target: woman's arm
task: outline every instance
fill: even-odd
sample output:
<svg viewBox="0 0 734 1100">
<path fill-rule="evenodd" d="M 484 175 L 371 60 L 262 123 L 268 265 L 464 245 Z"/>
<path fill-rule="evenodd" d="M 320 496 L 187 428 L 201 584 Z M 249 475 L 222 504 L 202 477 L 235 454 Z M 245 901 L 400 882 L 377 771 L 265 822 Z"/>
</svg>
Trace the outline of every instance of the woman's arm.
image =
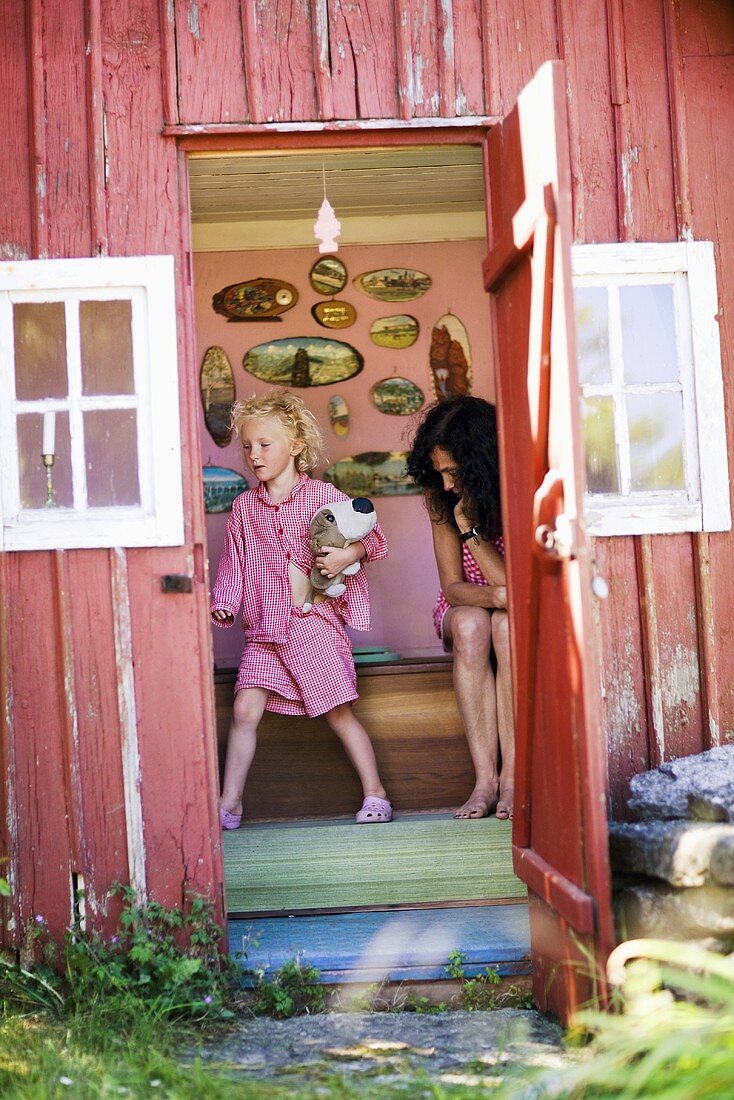
<svg viewBox="0 0 734 1100">
<path fill-rule="evenodd" d="M 457 530 L 447 523 L 432 522 L 434 549 L 441 587 L 450 606 L 476 606 L 488 608 L 506 608 L 507 604 L 504 563 L 500 555 L 492 545 L 482 541 L 478 547 L 471 546 L 472 554 L 489 585 L 484 586 L 465 581 L 463 577 L 461 544 Z"/>
</svg>

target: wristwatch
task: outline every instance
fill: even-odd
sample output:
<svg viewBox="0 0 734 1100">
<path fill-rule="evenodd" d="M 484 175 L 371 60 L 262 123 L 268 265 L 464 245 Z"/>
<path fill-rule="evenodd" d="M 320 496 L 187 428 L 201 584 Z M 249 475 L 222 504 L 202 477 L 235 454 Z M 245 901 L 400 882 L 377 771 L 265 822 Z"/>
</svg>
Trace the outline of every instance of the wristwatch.
<svg viewBox="0 0 734 1100">
<path fill-rule="evenodd" d="M 460 533 L 459 537 L 461 542 L 465 543 L 471 538 L 476 538 L 479 542 L 480 536 L 478 529 L 474 526 L 468 531 Z"/>
</svg>

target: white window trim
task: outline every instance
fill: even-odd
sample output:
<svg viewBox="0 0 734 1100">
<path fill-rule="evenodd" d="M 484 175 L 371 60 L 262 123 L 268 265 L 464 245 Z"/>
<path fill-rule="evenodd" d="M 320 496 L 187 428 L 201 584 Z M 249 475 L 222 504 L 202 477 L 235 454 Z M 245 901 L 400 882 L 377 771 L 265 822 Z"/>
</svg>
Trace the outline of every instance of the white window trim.
<svg viewBox="0 0 734 1100">
<path fill-rule="evenodd" d="M 0 264 L 0 384 L 6 397 L 0 404 L 0 550 L 183 545 L 184 535 L 174 269 L 173 256 L 139 257 L 85 258 L 5 262 Z M 138 413 L 138 456 L 141 502 L 139 506 L 100 508 L 85 510 L 21 509 L 19 496 L 18 453 L 16 411 L 38 412 L 69 407 L 69 401 L 14 402 L 13 301 L 67 301 L 77 297 L 100 300 L 122 297 L 133 299 L 133 362 L 136 392 L 129 400 Z M 80 399 L 84 408 L 105 407 L 105 397 Z M 74 500 L 84 505 L 83 486 L 74 485 Z M 67 347 L 71 349 L 75 341 L 67 326 Z M 125 397 L 114 399 L 115 408 L 124 406 Z"/>
<path fill-rule="evenodd" d="M 572 274 L 600 284 L 606 277 L 673 276 L 677 302 L 682 286 L 687 286 L 689 310 L 675 309 L 681 348 L 690 347 L 692 370 L 688 360 L 682 364 L 681 381 L 689 399 L 684 402 L 686 438 L 686 479 L 700 486 L 700 500 L 688 501 L 686 492 L 634 494 L 634 500 L 586 494 L 585 511 L 588 533 L 597 536 L 731 530 L 731 515 L 723 388 L 714 251 L 712 242 L 688 241 L 669 243 L 633 243 L 572 246 Z"/>
</svg>

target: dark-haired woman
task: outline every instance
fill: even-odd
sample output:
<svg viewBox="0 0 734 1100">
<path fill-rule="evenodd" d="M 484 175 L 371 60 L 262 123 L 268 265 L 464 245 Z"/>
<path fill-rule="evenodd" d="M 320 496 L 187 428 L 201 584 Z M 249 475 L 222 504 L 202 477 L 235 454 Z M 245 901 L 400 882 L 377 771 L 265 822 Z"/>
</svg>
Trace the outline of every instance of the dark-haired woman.
<svg viewBox="0 0 734 1100">
<path fill-rule="evenodd" d="M 451 398 L 429 408 L 416 433 L 408 460 L 408 472 L 422 488 L 430 518 L 441 589 L 434 613 L 434 623 L 446 649 L 453 653 L 453 684 L 475 771 L 475 786 L 470 796 L 453 816 L 460 818 L 480 818 L 495 812 L 498 819 L 512 818 L 513 805 L 514 738 L 506 580 L 502 533 L 495 407 L 480 398 L 463 396 Z M 496 678 L 489 658 L 494 650 L 497 670 Z"/>
</svg>

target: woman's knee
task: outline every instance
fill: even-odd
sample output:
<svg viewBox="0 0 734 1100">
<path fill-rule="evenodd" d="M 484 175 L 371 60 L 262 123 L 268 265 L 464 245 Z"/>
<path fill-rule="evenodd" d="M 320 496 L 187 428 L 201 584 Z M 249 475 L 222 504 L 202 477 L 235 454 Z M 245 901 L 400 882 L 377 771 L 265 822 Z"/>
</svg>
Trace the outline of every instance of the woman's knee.
<svg viewBox="0 0 734 1100">
<path fill-rule="evenodd" d="M 491 639 L 491 621 L 490 616 L 483 608 L 455 608 L 450 623 L 451 638 L 454 654 L 462 656 L 470 656 L 488 653 Z"/>
</svg>

